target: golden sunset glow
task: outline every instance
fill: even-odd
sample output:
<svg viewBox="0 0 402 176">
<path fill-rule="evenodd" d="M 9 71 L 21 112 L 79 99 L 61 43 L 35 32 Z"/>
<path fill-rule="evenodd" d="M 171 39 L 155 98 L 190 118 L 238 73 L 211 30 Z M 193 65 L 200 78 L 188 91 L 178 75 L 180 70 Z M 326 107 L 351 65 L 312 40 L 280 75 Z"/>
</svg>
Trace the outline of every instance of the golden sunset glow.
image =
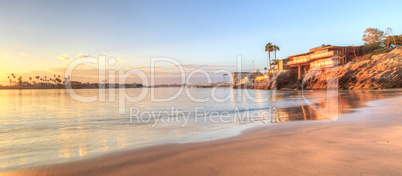
<svg viewBox="0 0 402 176">
<path fill-rule="evenodd" d="M 211 1 L 159 0 L 86 1 L 56 0 L 0 0 L 0 176 L 49 176 L 68 175 L 81 176 L 184 175 L 207 176 L 248 175 L 252 176 L 303 175 L 402 175 L 402 109 L 402 26 L 400 15 L 402 1 L 398 0 L 338 0 L 334 1 L 298 0 Z"/>
</svg>

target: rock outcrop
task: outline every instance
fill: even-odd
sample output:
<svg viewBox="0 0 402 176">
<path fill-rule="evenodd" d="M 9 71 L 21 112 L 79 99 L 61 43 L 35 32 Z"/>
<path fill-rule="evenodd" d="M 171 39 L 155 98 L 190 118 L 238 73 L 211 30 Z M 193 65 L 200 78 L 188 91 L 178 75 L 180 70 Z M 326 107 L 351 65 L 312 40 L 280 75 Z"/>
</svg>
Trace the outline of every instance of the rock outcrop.
<svg viewBox="0 0 402 176">
<path fill-rule="evenodd" d="M 291 90 L 304 88 L 305 89 L 325 89 L 329 88 L 348 89 L 373 89 L 396 88 L 402 88 L 402 48 L 400 47 L 388 53 L 384 54 L 374 55 L 371 59 L 365 60 L 359 60 L 350 62 L 344 65 L 332 68 L 321 69 L 314 68 L 304 74 L 302 84 L 297 79 L 297 74 L 290 72 L 279 72 L 279 74 L 269 75 L 270 78 L 263 83 L 247 85 L 247 88 L 256 89 L 274 89 Z"/>
<path fill-rule="evenodd" d="M 303 87 L 307 89 L 325 89 L 328 87 L 337 87 L 340 89 L 372 89 L 395 88 L 402 88 L 402 49 L 399 48 L 385 54 L 375 55 L 369 60 L 358 61 L 350 62 L 344 65 L 324 70 L 312 70 L 305 74 L 304 79 Z"/>
<path fill-rule="evenodd" d="M 268 79 L 264 80 L 264 82 L 263 83 L 249 84 L 248 83 L 247 88 L 252 89 L 262 89 L 269 90 L 278 89 L 276 90 L 283 89 L 297 89 L 299 86 L 301 89 L 301 85 L 297 80 L 297 74 L 289 71 L 281 71 L 281 72 L 273 74 L 268 74 Z"/>
</svg>

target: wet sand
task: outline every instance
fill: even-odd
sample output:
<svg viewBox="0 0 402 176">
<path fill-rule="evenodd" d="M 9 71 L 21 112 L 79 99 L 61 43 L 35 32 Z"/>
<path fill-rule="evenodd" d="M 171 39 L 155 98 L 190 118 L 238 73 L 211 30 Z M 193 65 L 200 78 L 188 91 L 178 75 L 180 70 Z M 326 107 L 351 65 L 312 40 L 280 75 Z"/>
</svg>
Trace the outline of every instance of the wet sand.
<svg viewBox="0 0 402 176">
<path fill-rule="evenodd" d="M 240 136 L 213 141 L 198 143 L 176 144 L 164 145 L 129 151 L 123 151 L 88 159 L 65 163 L 29 168 L 3 174 L 8 175 L 367 175 L 402 175 L 402 113 L 401 109 L 402 97 L 397 97 L 369 102 L 363 107 L 352 113 L 342 114 L 337 121 L 324 120 L 318 121 L 304 121 L 281 123 L 270 126 L 260 126 L 246 131 Z"/>
</svg>

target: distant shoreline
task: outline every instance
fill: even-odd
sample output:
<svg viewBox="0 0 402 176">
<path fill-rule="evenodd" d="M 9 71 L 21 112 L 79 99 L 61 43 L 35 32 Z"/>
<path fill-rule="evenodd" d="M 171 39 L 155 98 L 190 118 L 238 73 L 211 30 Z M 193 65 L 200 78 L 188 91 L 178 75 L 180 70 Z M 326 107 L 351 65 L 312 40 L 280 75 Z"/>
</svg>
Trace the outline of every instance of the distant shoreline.
<svg viewBox="0 0 402 176">
<path fill-rule="evenodd" d="M 179 87 L 188 88 L 215 88 L 213 87 L 222 88 L 230 88 L 233 86 L 189 86 L 191 87 L 183 86 L 161 86 L 157 85 L 159 86 L 151 86 L 133 87 L 111 87 L 115 89 L 126 88 L 181 88 Z M 23 90 L 32 89 L 67 89 L 69 88 L 61 87 L 24 87 L 6 86 L 0 86 L 0 90 L 20 90 L 25 89 Z M 100 87 L 74 87 L 70 89 L 110 89 L 110 87 L 98 88 Z"/>
<path fill-rule="evenodd" d="M 44 88 L 28 87 L 22 87 L 14 88 L 4 87 L 0 87 L 0 90 L 23 90 L 36 89 L 34 90 L 41 89 L 69 89 L 67 88 L 61 87 L 59 88 L 60 87 L 53 88 L 55 87 L 48 88 Z M 70 88 L 73 89 L 111 89 L 109 88 Z M 126 88 L 145 88 L 143 87 L 123 87 Z M 116 89 L 120 89 L 118 86 L 117 88 L 113 88 Z"/>
<path fill-rule="evenodd" d="M 0 90 L 40 90 L 59 89 L 68 89 L 66 88 L 45 88 L 25 87 L 12 88 L 8 87 L 0 87 Z M 248 89 L 267 90 L 271 90 L 273 89 L 269 89 L 257 88 L 253 86 L 244 88 L 244 86 L 239 88 L 240 87 L 234 87 L 220 86 L 216 88 L 223 88 L 242 89 Z M 181 88 L 179 87 L 175 87 L 151 86 L 146 86 L 142 87 L 125 87 L 125 89 L 132 88 L 138 89 L 139 88 Z M 353 90 L 385 90 L 402 89 L 398 87 L 395 88 L 386 88 L 380 89 L 376 88 L 356 89 L 350 89 Z M 282 91 L 301 91 L 301 89 L 295 89 L 283 88 L 279 90 Z M 70 88 L 73 89 L 111 89 L 109 88 Z M 320 89 L 304 89 L 307 90 L 328 90 L 324 88 Z M 189 87 L 192 88 L 215 88 L 213 87 Z M 118 87 L 116 88 L 113 89 L 122 89 Z M 188 88 L 186 87 L 182 86 L 184 87 L 182 88 Z"/>
</svg>

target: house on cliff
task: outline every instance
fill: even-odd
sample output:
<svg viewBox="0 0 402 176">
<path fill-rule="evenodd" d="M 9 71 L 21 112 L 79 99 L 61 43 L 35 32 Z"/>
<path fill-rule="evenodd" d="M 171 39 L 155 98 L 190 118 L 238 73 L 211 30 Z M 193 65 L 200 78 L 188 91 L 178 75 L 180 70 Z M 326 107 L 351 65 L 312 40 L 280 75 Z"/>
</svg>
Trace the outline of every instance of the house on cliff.
<svg viewBox="0 0 402 176">
<path fill-rule="evenodd" d="M 311 69 L 324 69 L 326 68 L 344 64 L 350 61 L 354 58 L 363 55 L 362 46 L 340 46 L 324 45 L 324 44 L 319 47 L 313 48 L 308 51 L 310 52 L 289 56 L 289 60 L 286 64 L 289 68 L 290 71 L 297 72 L 298 77 L 299 81 L 302 77 L 302 75 Z"/>
</svg>

